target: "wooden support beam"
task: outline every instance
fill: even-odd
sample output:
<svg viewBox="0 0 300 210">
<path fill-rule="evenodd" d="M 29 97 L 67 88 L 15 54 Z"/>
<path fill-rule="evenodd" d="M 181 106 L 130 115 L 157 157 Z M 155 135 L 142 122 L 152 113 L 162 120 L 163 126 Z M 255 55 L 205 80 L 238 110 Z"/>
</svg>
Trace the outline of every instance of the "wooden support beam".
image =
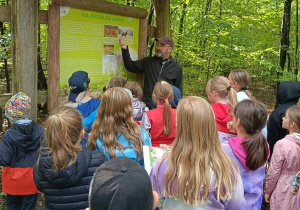
<svg viewBox="0 0 300 210">
<path fill-rule="evenodd" d="M 7 5 L 0 5 L 0 22 L 11 22 L 11 6 Z M 48 14 L 47 10 L 39 10 L 38 15 L 39 16 L 38 21 L 39 24 L 48 24 Z"/>
<path fill-rule="evenodd" d="M 91 0 L 87 1 L 79 0 L 51 0 L 52 4 L 58 4 L 56 5 L 66 6 L 79 9 L 86 10 L 101 12 L 106 13 L 119 15 L 124 16 L 137 18 L 141 19 L 145 19 L 147 16 L 147 10 L 140 8 L 128 6 L 110 2 L 105 1 L 101 0 Z"/>
<path fill-rule="evenodd" d="M 11 20 L 11 7 L 8 5 L 0 5 L 0 22 L 10 22 Z"/>
<path fill-rule="evenodd" d="M 37 120 L 37 37 L 38 33 L 37 29 L 38 23 L 38 0 L 32 0 L 28 1 L 20 0 L 13 0 L 11 7 L 11 20 L 12 42 L 12 89 L 13 95 L 20 91 L 26 93 L 31 99 L 31 108 L 30 119 Z"/>
<path fill-rule="evenodd" d="M 153 0 L 153 3 L 155 11 L 155 16 L 156 14 L 155 20 L 156 24 L 155 25 L 155 37 L 158 38 L 164 36 L 171 36 L 170 31 L 170 0 Z"/>
<path fill-rule="evenodd" d="M 60 83 L 59 78 L 60 80 L 59 52 L 60 26 L 60 6 L 58 5 L 49 5 L 48 9 L 49 13 L 48 20 L 52 20 L 48 22 L 48 79 L 48 110 L 51 111 L 59 107 L 60 97 Z"/>
<path fill-rule="evenodd" d="M 147 56 L 147 33 L 148 23 L 146 19 L 140 19 L 139 22 L 139 55 L 138 59 L 141 59 Z M 144 84 L 144 79 L 143 74 L 138 74 L 138 78 L 137 81 L 143 88 Z"/>
<path fill-rule="evenodd" d="M 38 17 L 39 15 L 38 22 L 40 24 L 48 24 L 48 11 L 46 10 L 39 10 Z"/>
<path fill-rule="evenodd" d="M 47 96 L 48 92 L 46 91 L 38 91 L 37 96 L 37 104 L 45 103 L 47 100 Z M 11 98 L 12 94 L 11 93 L 7 93 L 5 94 L 0 94 L 0 109 L 5 107 L 5 105 L 10 98 Z"/>
</svg>

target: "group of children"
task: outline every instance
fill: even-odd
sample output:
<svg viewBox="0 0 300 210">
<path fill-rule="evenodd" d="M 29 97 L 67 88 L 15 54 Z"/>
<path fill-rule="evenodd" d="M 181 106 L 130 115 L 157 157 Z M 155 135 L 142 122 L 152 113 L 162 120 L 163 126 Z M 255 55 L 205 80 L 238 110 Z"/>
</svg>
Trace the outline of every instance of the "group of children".
<svg viewBox="0 0 300 210">
<path fill-rule="evenodd" d="M 282 128 L 289 130 L 289 135 L 276 143 L 268 171 L 266 175 L 266 164 L 270 154 L 269 146 L 266 137 L 267 110 L 264 104 L 257 101 L 248 90 L 250 76 L 246 70 L 233 70 L 228 77 L 216 76 L 209 80 L 206 86 L 208 101 L 200 97 L 188 96 L 174 102 L 174 95 L 177 90 L 165 81 L 158 81 L 153 90 L 153 100 L 157 105 L 156 109 L 148 110 L 140 99 L 142 91 L 138 83 L 129 82 L 118 76 L 111 79 L 100 99 L 94 99 L 90 93 L 90 80 L 87 73 L 83 71 L 75 72 L 69 79 L 70 90 L 69 103 L 47 119 L 45 130 L 28 118 L 30 107 L 30 99 L 23 93 L 19 93 L 11 98 L 6 104 L 5 113 L 8 119 L 16 123 L 3 135 L 0 147 L 0 164 L 4 166 L 2 191 L 7 193 L 7 209 L 34 209 L 37 190 L 44 192 L 46 209 L 83 209 L 88 207 L 92 210 L 97 209 L 155 209 L 159 197 L 164 197 L 163 209 L 261 209 L 263 194 L 263 182 L 266 177 L 265 201 L 271 203 L 271 209 L 297 209 L 297 195 L 299 203 L 300 196 L 291 190 L 290 181 L 300 169 L 300 106 L 295 105 L 288 108 L 283 119 Z M 143 145 L 168 148 L 162 157 L 155 161 L 149 177 L 144 168 Z M 297 93 L 300 98 L 300 87 Z"/>
</svg>

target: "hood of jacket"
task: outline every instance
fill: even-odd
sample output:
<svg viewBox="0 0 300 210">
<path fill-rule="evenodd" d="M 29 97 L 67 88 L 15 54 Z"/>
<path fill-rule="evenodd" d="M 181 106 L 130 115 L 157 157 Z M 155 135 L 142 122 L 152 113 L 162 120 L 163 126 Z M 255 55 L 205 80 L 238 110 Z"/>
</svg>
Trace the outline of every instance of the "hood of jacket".
<svg viewBox="0 0 300 210">
<path fill-rule="evenodd" d="M 280 105 L 289 103 L 294 104 L 295 104 L 298 102 L 300 95 L 300 83 L 296 81 L 285 81 L 281 82 L 278 88 L 278 101 Z"/>
<path fill-rule="evenodd" d="M 299 146 L 300 146 L 300 134 L 296 133 L 292 133 L 291 135 L 286 135 L 288 136 L 284 137 L 291 141 L 295 143 Z"/>
<path fill-rule="evenodd" d="M 216 103 L 211 105 L 214 112 L 217 126 L 218 131 L 224 132 L 225 133 L 234 134 L 236 133 L 231 133 L 227 128 L 227 123 L 231 121 L 231 114 L 232 114 L 230 110 L 230 105 L 226 104 L 218 103 Z"/>
<path fill-rule="evenodd" d="M 230 139 L 229 138 L 228 142 L 232 150 L 235 155 L 239 160 L 243 166 L 247 171 L 251 171 L 250 170 L 246 165 L 247 151 L 242 144 L 246 139 L 241 137 L 235 137 Z M 270 151 L 268 148 L 268 159 L 270 156 Z"/>
<path fill-rule="evenodd" d="M 86 173 L 90 164 L 92 157 L 91 150 L 88 148 L 82 148 L 81 152 L 77 154 L 76 161 L 72 165 L 62 169 L 57 172 L 54 171 L 53 166 L 53 158 L 52 158 L 50 150 L 42 150 L 41 156 L 38 165 L 39 171 L 45 180 L 50 183 L 53 187 L 59 188 L 63 188 L 72 186 L 79 182 L 79 181 Z"/>
<path fill-rule="evenodd" d="M 10 141 L 11 141 L 22 151 L 23 151 L 27 152 L 37 150 L 40 145 L 41 140 L 44 138 L 44 129 L 40 126 L 34 121 L 30 120 L 24 120 L 22 123 L 18 122 L 19 121 L 15 122 L 6 134 Z"/>
</svg>

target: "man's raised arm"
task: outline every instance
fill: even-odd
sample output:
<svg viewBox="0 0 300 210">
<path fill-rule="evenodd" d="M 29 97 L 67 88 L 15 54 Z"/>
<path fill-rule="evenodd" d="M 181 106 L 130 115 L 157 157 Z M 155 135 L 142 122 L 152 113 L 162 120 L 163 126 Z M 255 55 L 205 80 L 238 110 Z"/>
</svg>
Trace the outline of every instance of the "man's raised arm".
<svg viewBox="0 0 300 210">
<path fill-rule="evenodd" d="M 125 68 L 130 72 L 135 73 L 143 73 L 144 71 L 142 67 L 142 60 L 132 61 L 132 59 L 131 59 L 127 44 L 126 43 L 122 37 L 120 38 L 119 39 L 119 44 L 122 50 L 122 55 Z"/>
</svg>

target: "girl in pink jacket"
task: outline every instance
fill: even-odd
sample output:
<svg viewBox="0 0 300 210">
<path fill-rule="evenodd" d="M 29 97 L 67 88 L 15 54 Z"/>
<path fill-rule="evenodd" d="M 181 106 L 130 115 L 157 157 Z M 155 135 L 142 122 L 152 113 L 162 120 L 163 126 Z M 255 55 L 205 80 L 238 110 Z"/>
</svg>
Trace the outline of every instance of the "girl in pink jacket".
<svg viewBox="0 0 300 210">
<path fill-rule="evenodd" d="M 296 105 L 288 109 L 282 123 L 282 127 L 288 130 L 289 134 L 284 138 L 276 143 L 274 147 L 274 151 L 272 157 L 269 170 L 266 179 L 266 189 L 265 198 L 266 202 L 270 202 L 271 209 L 297 209 L 297 196 L 293 195 L 290 189 L 290 181 L 300 169 L 300 106 Z"/>
</svg>

